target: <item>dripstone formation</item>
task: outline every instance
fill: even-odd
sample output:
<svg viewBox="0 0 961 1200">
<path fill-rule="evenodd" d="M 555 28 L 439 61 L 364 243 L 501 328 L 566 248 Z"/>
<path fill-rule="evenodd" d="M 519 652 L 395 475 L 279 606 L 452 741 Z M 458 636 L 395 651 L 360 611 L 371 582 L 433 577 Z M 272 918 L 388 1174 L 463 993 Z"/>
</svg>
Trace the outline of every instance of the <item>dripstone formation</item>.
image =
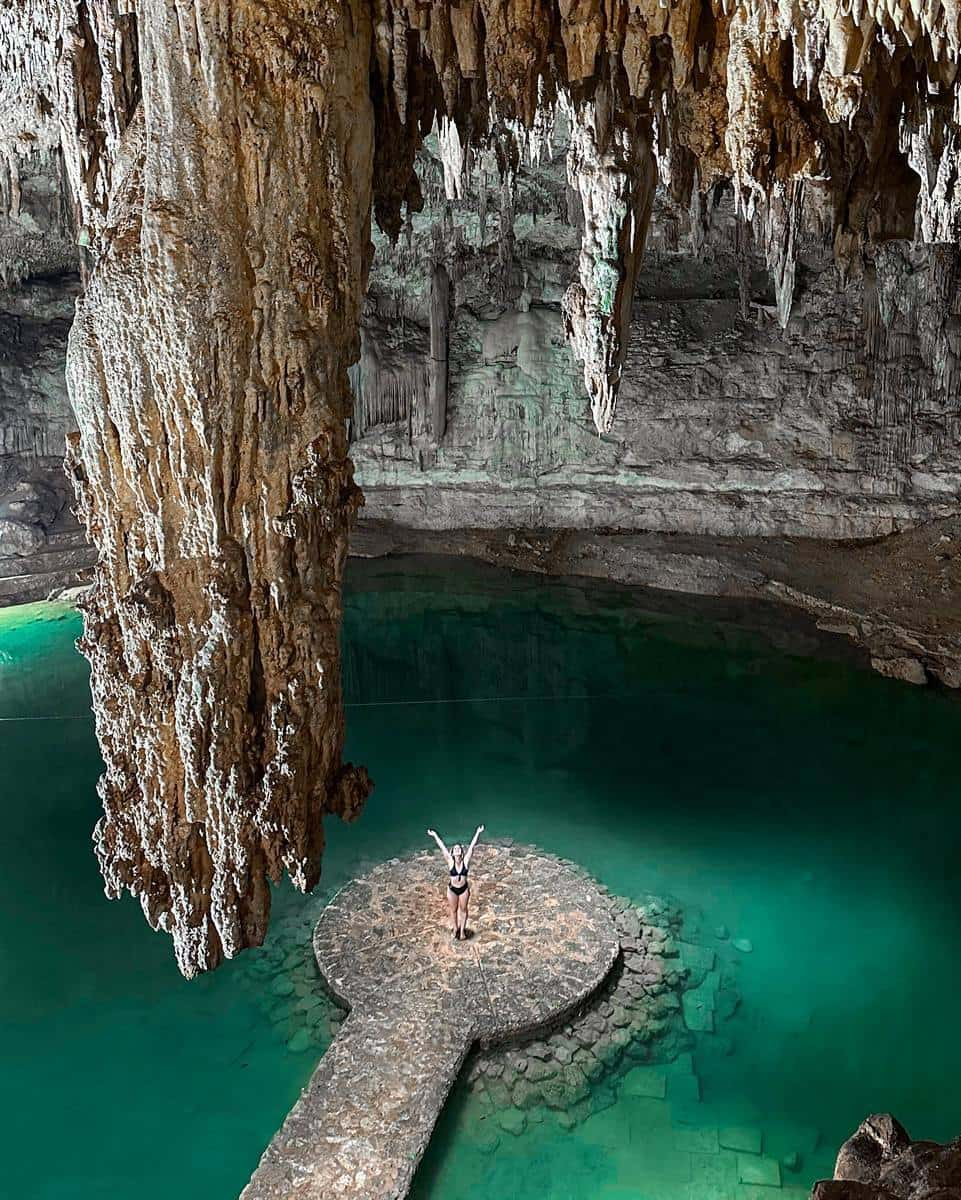
<svg viewBox="0 0 961 1200">
<path fill-rule="evenodd" d="M 961 257 L 955 245 L 924 246 L 902 239 L 865 248 L 856 269 L 841 278 L 829 240 L 807 227 L 797 243 L 797 272 L 791 314 L 782 328 L 759 229 L 739 216 L 732 193 L 717 194 L 702 216 L 660 189 L 655 198 L 645 253 L 629 309 L 629 338 L 616 403 L 599 438 L 589 395 L 564 332 L 568 282 L 578 271 L 584 214 L 567 178 L 574 131 L 561 115 L 535 164 L 520 165 L 510 199 L 496 183 L 496 164 L 491 154 L 478 155 L 457 199 L 445 199 L 442 141 L 431 141 L 417 157 L 426 203 L 394 245 L 378 236 L 362 320 L 362 359 L 352 370 L 356 395 L 351 454 L 367 499 L 363 517 L 429 530 L 482 529 L 658 531 L 719 537 L 875 538 L 956 513 L 961 470 L 961 399 L 956 352 Z M 436 360 L 442 349 L 447 387 L 438 436 L 429 419 L 429 364 Z M 451 280 L 443 324 L 438 321 L 430 279 L 438 270 Z"/>
<path fill-rule="evenodd" d="M 365 96 L 370 25 L 362 6 L 327 5 L 308 26 L 279 26 L 258 6 L 64 5 L 54 93 L 63 123 L 62 154 L 76 213 L 85 284 L 71 335 L 66 376 L 79 426 L 67 453 L 81 515 L 99 554 L 95 591 L 86 603 L 83 649 L 89 657 L 98 735 L 105 763 L 96 847 L 109 895 L 127 889 L 139 898 L 149 922 L 172 933 L 179 966 L 188 977 L 263 939 L 269 914 L 269 881 L 286 872 L 304 890 L 318 879 L 324 811 L 352 816 L 368 793 L 366 772 L 341 764 L 343 726 L 339 682 L 340 583 L 349 517 L 360 500 L 346 456 L 347 374 L 365 272 L 370 185 L 371 108 Z"/>
<path fill-rule="evenodd" d="M 695 245 L 725 189 L 733 196 L 737 245 L 747 229 L 770 275 L 776 321 L 789 321 L 808 238 L 821 239 L 842 279 L 856 278 L 890 238 L 951 246 L 930 260 L 940 299 L 916 337 L 939 389 L 956 392 L 959 325 L 953 248 L 958 239 L 959 15 L 956 3 L 812 4 L 519 0 L 210 0 L 35 0 L 0 4 L 0 274 L 6 283 L 80 263 L 83 287 L 67 355 L 67 379 L 79 429 L 66 455 L 80 514 L 99 558 L 82 647 L 90 659 L 98 735 L 106 767 L 96 845 L 109 894 L 137 895 L 151 924 L 172 934 L 180 967 L 189 976 L 264 938 L 271 879 L 284 873 L 308 889 L 320 873 L 323 813 L 355 814 L 370 786 L 363 770 L 343 764 L 338 639 L 341 577 L 350 520 L 360 501 L 348 456 L 351 367 L 362 354 L 357 330 L 371 256 L 371 217 L 393 239 L 426 200 L 415 166 L 425 138 L 436 127 L 446 194 L 457 199 L 481 155 L 494 162 L 501 285 L 512 292 L 514 212 L 521 163 L 537 162 L 559 118 L 568 128 L 565 170 L 575 237 L 557 303 L 597 433 L 612 430 L 626 368 L 632 304 L 658 185 L 690 216 Z M 454 267 L 440 252 L 431 266 L 425 453 L 447 433 L 451 377 L 448 345 Z M 887 331 L 900 295 L 883 286 L 877 303 Z M 538 315 L 529 305 L 529 345 L 536 346 Z"/>
</svg>

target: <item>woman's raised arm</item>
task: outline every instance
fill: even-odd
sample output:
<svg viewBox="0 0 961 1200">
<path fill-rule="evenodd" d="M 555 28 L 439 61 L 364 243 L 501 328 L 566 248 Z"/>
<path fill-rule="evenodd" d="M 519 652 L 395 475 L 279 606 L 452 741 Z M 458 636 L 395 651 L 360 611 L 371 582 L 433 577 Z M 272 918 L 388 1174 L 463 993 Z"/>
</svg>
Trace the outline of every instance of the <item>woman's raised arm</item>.
<svg viewBox="0 0 961 1200">
<path fill-rule="evenodd" d="M 432 829 L 427 829 L 428 836 L 432 837 L 444 856 L 449 867 L 453 864 L 453 858 L 448 849 L 436 831 Z"/>
<path fill-rule="evenodd" d="M 469 866 L 472 855 L 480 836 L 485 831 L 485 827 L 482 823 L 477 828 L 470 844 L 464 856 L 465 863 Z"/>
</svg>

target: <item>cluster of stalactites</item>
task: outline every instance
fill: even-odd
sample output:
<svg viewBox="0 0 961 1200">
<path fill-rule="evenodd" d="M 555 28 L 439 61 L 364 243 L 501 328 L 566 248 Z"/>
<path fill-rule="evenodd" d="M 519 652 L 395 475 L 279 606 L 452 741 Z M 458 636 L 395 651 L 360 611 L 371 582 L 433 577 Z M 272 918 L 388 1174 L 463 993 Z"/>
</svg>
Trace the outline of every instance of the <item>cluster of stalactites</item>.
<svg viewBox="0 0 961 1200">
<path fill-rule="evenodd" d="M 95 249 L 107 215 L 114 171 L 124 167 L 123 138 L 140 98 L 135 0 L 91 0 L 75 5 L 60 0 L 27 0 L 0 5 L 0 277 L 9 287 L 30 273 L 44 273 L 76 265 L 75 239 Z M 24 185 L 38 179 L 60 191 L 63 212 L 47 213 L 51 228 L 43 228 L 32 213 L 20 211 Z"/>
<path fill-rule="evenodd" d="M 64 9 L 58 32 L 59 52 L 56 67 L 60 123 L 69 131 L 84 130 L 83 136 L 64 136 L 62 146 L 67 174 L 73 183 L 80 245 L 96 248 L 107 220 L 111 197 L 116 190 L 114 174 L 129 171 L 132 157 L 140 152 L 139 139 L 124 139 L 140 100 L 137 21 L 134 0 L 103 1 L 75 6 L 75 12 Z"/>
<path fill-rule="evenodd" d="M 377 217 L 388 233 L 397 231 L 401 204 L 410 202 L 409 178 L 420 139 L 436 124 L 448 199 L 461 199 L 476 151 L 492 151 L 509 197 L 518 164 L 550 154 L 557 105 L 565 107 L 572 132 L 568 154 L 569 182 L 581 201 L 584 233 L 577 274 L 564 301 L 565 322 L 573 349 L 581 362 L 597 429 L 610 429 L 625 346 L 631 299 L 653 197 L 654 166 L 647 27 L 639 20 L 609 25 L 600 6 L 567 6 L 549 2 L 516 4 L 479 0 L 458 4 L 439 2 L 432 5 L 375 0 L 375 96 L 379 141 L 390 135 L 395 170 L 377 173 Z M 395 171 L 398 155 L 408 164 L 405 177 Z"/>
<path fill-rule="evenodd" d="M 53 76 L 56 53 L 55 36 L 59 15 L 58 0 L 34 0 L 31 4 L 0 4 L 0 160 L 15 173 L 17 158 L 35 154 L 48 154 L 59 146 L 59 126 L 56 118 Z"/>
<path fill-rule="evenodd" d="M 32 4 L 0 3 L 0 288 L 14 287 L 31 274 L 52 274 L 70 267 L 73 260 L 73 237 L 71 211 L 63 188 L 54 76 L 59 0 L 33 0 Z"/>
<path fill-rule="evenodd" d="M 518 161 L 541 154 L 560 103 L 570 112 L 569 176 L 584 209 L 584 237 L 577 275 L 565 303 L 566 325 L 585 377 L 598 430 L 611 427 L 632 292 L 641 253 L 654 167 L 679 200 L 691 202 L 692 191 L 732 183 L 740 212 L 768 257 L 782 325 L 790 318 L 798 251 L 805 223 L 831 239 L 843 275 L 855 266 L 865 245 L 895 237 L 956 241 L 961 235 L 959 59 L 961 16 L 958 0 L 713 0 L 609 0 L 604 4 L 554 0 L 375 0 L 374 91 L 380 158 L 391 167 L 376 173 L 377 217 L 386 232 L 397 232 L 401 207 L 423 203 L 412 169 L 420 139 L 437 124 L 448 197 L 459 199 L 477 146 L 495 146 L 500 172 L 510 186 Z"/>
</svg>

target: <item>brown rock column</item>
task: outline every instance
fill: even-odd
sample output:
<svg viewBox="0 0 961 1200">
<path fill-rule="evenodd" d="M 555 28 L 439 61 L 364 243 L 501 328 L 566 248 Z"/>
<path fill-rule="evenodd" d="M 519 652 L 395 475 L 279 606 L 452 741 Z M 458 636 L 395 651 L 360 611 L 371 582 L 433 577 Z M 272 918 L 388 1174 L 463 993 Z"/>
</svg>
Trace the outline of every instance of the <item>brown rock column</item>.
<svg viewBox="0 0 961 1200">
<path fill-rule="evenodd" d="M 364 770 L 342 765 L 343 724 L 339 658 L 340 592 L 349 520 L 360 500 L 347 457 L 348 365 L 357 356 L 357 322 L 368 262 L 373 119 L 369 97 L 370 17 L 364 0 L 209 0 L 141 0 L 136 15 L 113 19 L 117 4 L 66 5 L 61 111 L 65 113 L 65 151 L 91 251 L 87 284 L 70 341 L 67 376 L 81 431 L 69 457 L 81 510 L 101 557 L 81 645 L 91 664 L 94 706 L 105 769 L 100 786 L 105 811 L 94 836 L 109 895 L 137 895 L 152 926 L 171 932 L 181 972 L 190 977 L 264 938 L 270 905 L 268 881 L 287 871 L 300 889 L 315 884 L 323 842 L 321 812 L 355 813 L 370 788 Z M 103 64 L 124 62 L 125 79 L 109 79 Z"/>
</svg>

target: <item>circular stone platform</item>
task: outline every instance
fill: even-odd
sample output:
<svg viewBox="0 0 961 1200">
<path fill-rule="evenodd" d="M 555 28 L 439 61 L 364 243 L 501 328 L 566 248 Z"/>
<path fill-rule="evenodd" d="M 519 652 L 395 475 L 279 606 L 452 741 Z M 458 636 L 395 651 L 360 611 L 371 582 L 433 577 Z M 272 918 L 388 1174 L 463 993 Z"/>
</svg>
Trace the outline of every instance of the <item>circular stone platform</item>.
<svg viewBox="0 0 961 1200">
<path fill-rule="evenodd" d="M 561 1022 L 604 982 L 621 949 L 608 904 L 586 874 L 530 847 L 481 842 L 470 868 L 471 892 L 468 940 L 456 941 L 451 936 L 446 901 L 447 868 L 437 850 L 386 863 L 340 890 L 324 911 L 314 932 L 314 951 L 326 984 L 351 1010 L 303 1094 L 266 1151 L 243 1195 L 243 1200 L 399 1200 L 407 1191 L 446 1097 L 472 1044 L 506 1041 Z"/>
<path fill-rule="evenodd" d="M 386 993 L 396 1000 L 422 994 L 430 1007 L 442 1006 L 445 995 L 452 999 L 451 1009 L 471 1014 L 474 1038 L 484 1043 L 520 1036 L 562 1018 L 603 983 L 619 951 L 619 941 L 607 905 L 589 878 L 531 847 L 478 844 L 470 872 L 471 890 L 467 941 L 452 939 L 446 903 L 447 868 L 439 851 L 385 863 L 343 889 L 326 908 L 315 930 L 314 949 L 321 972 L 334 994 L 351 1008 L 376 1008 Z"/>
</svg>

